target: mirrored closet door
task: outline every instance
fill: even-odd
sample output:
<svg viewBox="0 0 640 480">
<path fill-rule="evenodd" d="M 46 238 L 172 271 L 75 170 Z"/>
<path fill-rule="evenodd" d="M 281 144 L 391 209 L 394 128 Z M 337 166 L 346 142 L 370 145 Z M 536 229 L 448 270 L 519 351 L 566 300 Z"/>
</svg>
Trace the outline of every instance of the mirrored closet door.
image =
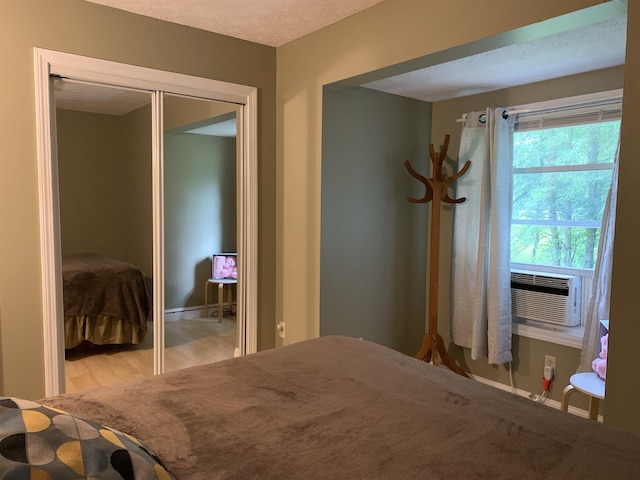
<svg viewBox="0 0 640 480">
<path fill-rule="evenodd" d="M 151 93 L 143 91 L 56 78 L 54 82 L 60 216 L 60 237 L 64 314 L 65 385 L 68 392 L 151 376 L 154 372 L 152 308 L 153 253 L 151 177 L 152 146 L 151 127 Z"/>
<path fill-rule="evenodd" d="M 152 176 L 152 92 L 57 78 L 54 82 L 60 216 L 61 254 L 64 311 L 65 391 L 71 392 L 140 378 L 233 357 L 239 347 L 237 276 L 237 180 L 238 150 L 236 144 L 239 105 L 162 93 L 162 128 L 164 248 L 164 304 L 161 335 L 155 334 L 152 311 L 154 290 Z M 163 364 L 154 366 L 154 359 L 160 358 Z"/>
<path fill-rule="evenodd" d="M 128 380 L 121 371 L 138 378 L 257 351 L 257 245 L 258 229 L 257 174 L 257 88 L 59 52 L 34 48 L 41 254 L 45 389 L 46 396 L 89 387 Z M 65 353 L 84 343 L 90 353 L 102 343 L 108 351 L 93 377 L 77 368 L 73 386 L 65 377 Z M 120 291 L 120 295 L 87 295 L 101 285 Z M 130 354 L 122 369 L 115 367 L 116 352 Z M 105 270 L 124 275 L 122 282 L 100 276 Z M 184 319 L 197 326 L 197 333 L 186 332 Z M 63 263 L 75 272 L 63 281 Z M 106 108 L 122 107 L 118 112 L 96 110 L 99 103 Z M 66 294 L 65 282 L 80 287 Z M 213 335 L 219 340 L 207 343 L 202 340 Z M 65 328 L 65 317 L 76 323 Z M 66 311 L 69 304 L 83 305 Z M 109 307 L 87 310 L 87 306 Z"/>
<path fill-rule="evenodd" d="M 237 177 L 238 153 L 236 145 L 238 105 L 169 94 L 163 94 L 164 208 L 165 346 L 164 372 L 172 371 L 187 367 L 231 358 L 238 347 L 237 310 L 238 251 L 237 244 Z"/>
</svg>

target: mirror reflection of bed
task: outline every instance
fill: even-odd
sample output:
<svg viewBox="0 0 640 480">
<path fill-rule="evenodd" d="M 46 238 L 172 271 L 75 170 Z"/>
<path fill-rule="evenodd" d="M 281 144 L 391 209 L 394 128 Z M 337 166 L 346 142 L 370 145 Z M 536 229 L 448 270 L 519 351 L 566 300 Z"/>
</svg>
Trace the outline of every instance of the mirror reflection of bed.
<svg viewBox="0 0 640 480">
<path fill-rule="evenodd" d="M 143 378 L 154 374 L 153 323 L 152 319 L 153 231 L 151 177 L 151 100 L 150 93 L 56 80 L 56 111 L 61 243 L 63 262 L 63 302 L 65 306 L 65 372 L 67 392 Z M 237 343 L 236 309 L 225 309 L 222 321 L 218 322 L 217 301 L 212 302 L 208 315 L 204 317 L 204 283 L 212 274 L 212 252 L 236 250 L 235 145 L 235 106 L 166 95 L 164 100 L 165 224 L 165 328 L 164 371 L 170 371 L 232 357 Z M 224 120 L 227 124 L 226 134 L 200 134 L 191 130 Z"/>
</svg>

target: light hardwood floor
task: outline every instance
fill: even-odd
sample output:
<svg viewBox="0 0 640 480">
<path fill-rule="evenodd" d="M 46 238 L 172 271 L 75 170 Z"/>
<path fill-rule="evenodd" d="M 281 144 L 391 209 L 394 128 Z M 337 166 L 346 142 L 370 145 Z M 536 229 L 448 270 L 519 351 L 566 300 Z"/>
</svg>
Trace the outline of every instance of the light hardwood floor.
<svg viewBox="0 0 640 480">
<path fill-rule="evenodd" d="M 98 386 L 108 385 L 140 379 L 153 375 L 153 325 L 149 321 L 149 331 L 143 343 L 138 345 L 119 346 L 115 345 L 93 346 L 83 351 L 68 351 L 65 361 L 66 392 L 75 392 Z M 237 334 L 235 316 L 223 317 L 222 323 L 218 323 L 216 318 L 202 318 L 165 321 L 165 371 L 169 372 L 188 367 L 222 360 L 233 357 Z"/>
</svg>

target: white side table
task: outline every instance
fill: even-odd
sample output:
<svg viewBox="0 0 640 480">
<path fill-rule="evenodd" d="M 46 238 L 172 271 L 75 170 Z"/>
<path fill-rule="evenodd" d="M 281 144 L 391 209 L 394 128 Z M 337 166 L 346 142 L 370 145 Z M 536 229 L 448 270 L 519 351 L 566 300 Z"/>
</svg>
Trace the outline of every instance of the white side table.
<svg viewBox="0 0 640 480">
<path fill-rule="evenodd" d="M 232 307 L 232 290 L 230 287 L 231 284 L 237 284 L 237 279 L 217 279 L 211 278 L 206 281 L 205 286 L 205 290 L 204 294 L 205 300 L 205 317 L 209 317 L 209 311 L 208 296 L 209 284 L 218 284 L 218 323 L 222 323 L 223 311 L 223 289 L 225 285 L 229 286 L 228 291 L 228 305 L 230 310 Z"/>
<path fill-rule="evenodd" d="M 593 420 L 598 418 L 599 400 L 606 398 L 605 393 L 606 382 L 594 372 L 576 373 L 570 377 L 570 383 L 563 391 L 561 405 L 561 410 L 567 412 L 569 398 L 575 390 L 579 391 L 589 396 L 589 418 Z"/>
</svg>

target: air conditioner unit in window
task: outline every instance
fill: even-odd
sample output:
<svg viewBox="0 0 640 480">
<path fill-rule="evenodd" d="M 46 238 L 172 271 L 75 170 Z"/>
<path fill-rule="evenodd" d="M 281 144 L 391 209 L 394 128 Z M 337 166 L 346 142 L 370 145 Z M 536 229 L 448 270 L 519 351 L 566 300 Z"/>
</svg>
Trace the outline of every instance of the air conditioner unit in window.
<svg viewBox="0 0 640 480">
<path fill-rule="evenodd" d="M 581 324 L 581 277 L 575 276 L 523 270 L 511 270 L 512 315 L 521 319 L 530 320 L 564 326 L 576 326 Z"/>
</svg>

